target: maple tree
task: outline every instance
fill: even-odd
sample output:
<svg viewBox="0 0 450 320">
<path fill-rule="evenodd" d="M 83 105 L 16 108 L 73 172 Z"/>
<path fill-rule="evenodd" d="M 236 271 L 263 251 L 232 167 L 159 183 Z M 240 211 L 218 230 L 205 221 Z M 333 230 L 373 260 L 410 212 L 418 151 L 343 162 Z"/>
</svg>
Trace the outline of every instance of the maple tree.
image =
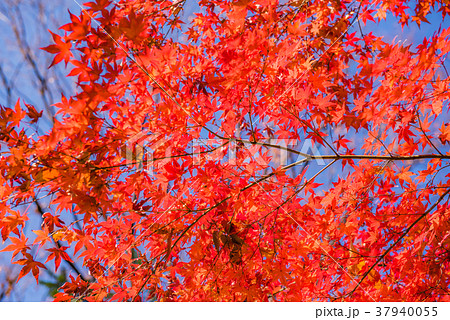
<svg viewBox="0 0 450 320">
<path fill-rule="evenodd" d="M 274 1 L 198 1 L 201 8 L 189 24 L 180 17 L 186 1 L 99 0 L 86 3 L 78 16 L 70 12 L 71 22 L 52 34 L 55 43 L 42 49 L 55 55 L 51 66 L 64 62 L 70 69 L 68 75 L 77 79 L 78 93 L 70 97 L 62 96 L 51 129 L 43 135 L 37 130 L 42 113 L 23 101 L 0 109 L 1 168 L 0 236 L 9 243 L 3 250 L 13 252 L 12 263 L 24 266 L 19 278 L 31 273 L 35 278 L 53 262 L 56 271 L 64 260 L 77 272 L 56 293 L 56 301 L 312 301 L 412 301 L 449 300 L 450 224 L 449 192 L 450 122 L 448 115 L 449 80 L 445 64 L 450 45 L 450 30 L 443 23 L 450 10 L 445 1 Z M 403 28 L 424 24 L 432 11 L 443 17 L 435 32 L 416 45 L 384 41 L 381 35 L 363 30 L 367 22 L 383 23 L 389 15 Z M 41 229 L 26 233 L 31 207 L 36 207 L 43 220 Z M 46 260 L 40 261 L 36 253 L 44 251 Z M 81 271 L 74 262 L 83 262 Z"/>
</svg>

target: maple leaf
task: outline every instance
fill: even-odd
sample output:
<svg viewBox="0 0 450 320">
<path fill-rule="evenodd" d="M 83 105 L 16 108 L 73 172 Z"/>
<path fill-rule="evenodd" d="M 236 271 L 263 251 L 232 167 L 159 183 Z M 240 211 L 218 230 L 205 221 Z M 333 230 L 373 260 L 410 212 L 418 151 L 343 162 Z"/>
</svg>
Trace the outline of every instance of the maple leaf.
<svg viewBox="0 0 450 320">
<path fill-rule="evenodd" d="M 65 61 L 65 63 L 66 67 L 70 59 L 73 55 L 71 51 L 72 43 L 69 41 L 65 42 L 61 39 L 63 38 L 57 34 L 56 34 L 49 30 L 49 31 L 52 35 L 55 44 L 42 48 L 41 49 L 53 54 L 56 54 L 52 62 L 49 67 L 49 68 L 56 64 L 57 64 L 63 60 Z"/>
<path fill-rule="evenodd" d="M 44 111 L 41 111 L 38 113 L 34 106 L 30 105 L 25 103 L 26 106 L 28 110 L 27 115 L 30 119 L 31 117 L 31 124 L 32 124 L 38 121 L 38 119 L 42 116 L 43 112 Z"/>
<path fill-rule="evenodd" d="M 441 135 L 440 133 L 439 138 L 442 144 L 445 144 L 449 142 L 450 140 L 450 126 L 449 124 L 445 124 L 443 123 L 440 129 Z"/>
<path fill-rule="evenodd" d="M 94 11 L 100 11 L 105 8 L 109 6 L 111 2 L 111 0 L 97 0 L 94 2 L 88 2 L 84 3 L 84 5 Z"/>
<path fill-rule="evenodd" d="M 26 250 L 30 250 L 30 246 L 28 245 L 27 244 L 28 238 L 25 237 L 23 232 L 19 238 L 8 238 L 10 239 L 12 243 L 2 250 L 0 252 L 13 251 L 12 257 L 15 258 L 19 253 L 26 254 Z"/>
<path fill-rule="evenodd" d="M 69 247 L 63 246 L 59 246 L 61 247 L 47 249 L 45 250 L 51 253 L 48 257 L 45 263 L 53 259 L 55 260 L 55 272 L 57 271 L 60 265 L 62 259 L 66 261 L 73 262 L 71 258 L 69 256 L 66 251 Z"/>
<path fill-rule="evenodd" d="M 49 240 L 50 242 L 50 235 L 47 227 L 45 225 L 43 229 L 44 230 L 33 230 L 33 231 L 37 236 L 33 242 L 33 246 L 34 245 L 38 244 L 38 248 L 40 248 L 45 245 Z"/>
<path fill-rule="evenodd" d="M 342 136 L 340 135 L 338 138 L 337 142 L 336 140 L 337 150 L 338 150 L 342 147 L 346 149 L 348 149 L 347 144 L 352 141 L 349 141 L 351 140 L 346 139 Z"/>
<path fill-rule="evenodd" d="M 232 29 L 241 29 L 245 22 L 245 20 L 247 13 L 247 9 L 245 5 L 237 5 L 233 6 L 231 11 L 227 13 L 227 15 L 230 20 L 230 25 Z"/>
<path fill-rule="evenodd" d="M 20 105 L 20 98 L 19 98 L 16 103 L 14 107 L 15 114 L 9 115 L 9 121 L 13 121 L 13 123 L 17 126 L 19 125 L 21 120 L 23 119 L 26 114 L 21 108 Z"/>
<path fill-rule="evenodd" d="M 72 33 L 70 35 L 65 37 L 65 40 L 80 40 L 85 39 L 87 35 L 90 31 L 90 19 L 91 19 L 90 15 L 83 12 L 81 12 L 80 17 L 73 14 L 69 11 L 70 18 L 72 23 L 65 24 L 59 28 Z"/>
<path fill-rule="evenodd" d="M 146 26 L 145 19 L 141 15 L 137 16 L 136 15 L 134 11 L 131 11 L 130 15 L 126 18 L 124 18 L 121 20 L 119 28 L 130 40 L 139 41 L 140 39 L 141 34 L 147 29 Z"/>
<path fill-rule="evenodd" d="M 21 215 L 19 211 L 10 211 L 10 215 L 6 216 L 7 217 L 2 218 L 1 222 L 7 229 L 8 230 L 19 236 L 20 235 L 19 228 L 24 226 L 25 222 L 29 220 L 28 216 L 25 214 Z M 2 231 L 2 236 L 3 234 L 3 230 L 7 231 L 4 228 Z M 4 241 L 7 237 L 3 237 Z"/>
<path fill-rule="evenodd" d="M 45 265 L 40 262 L 34 260 L 32 256 L 28 253 L 25 253 L 24 256 L 25 258 L 19 260 L 13 263 L 19 264 L 24 266 L 23 267 L 20 272 L 18 276 L 17 281 L 18 281 L 23 277 L 29 273 L 31 271 L 36 280 L 37 284 L 39 284 L 39 268 L 46 269 Z"/>
</svg>

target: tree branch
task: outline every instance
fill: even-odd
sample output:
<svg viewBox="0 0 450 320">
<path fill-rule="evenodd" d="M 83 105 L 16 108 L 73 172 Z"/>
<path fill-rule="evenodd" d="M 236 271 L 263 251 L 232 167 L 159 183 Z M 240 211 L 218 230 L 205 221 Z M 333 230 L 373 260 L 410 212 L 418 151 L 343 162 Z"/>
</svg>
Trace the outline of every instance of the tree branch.
<svg viewBox="0 0 450 320">
<path fill-rule="evenodd" d="M 347 296 L 352 295 L 360 285 L 379 262 L 401 241 L 417 223 L 430 213 L 440 202 L 444 197 L 450 193 L 450 189 L 440 196 L 436 203 L 427 210 L 409 226 L 397 240 L 388 248 L 364 274 L 362 278 L 360 279 L 358 283 L 348 294 L 344 295 L 344 297 Z"/>
<path fill-rule="evenodd" d="M 85 277 L 78 268 L 75 264 L 70 261 L 65 260 L 66 263 L 71 267 L 74 272 L 80 276 L 83 281 L 87 281 L 88 282 L 92 280 L 92 279 Z M 41 216 L 42 217 L 45 213 L 42 207 L 38 201 L 36 198 L 34 202 L 36 206 L 38 211 Z M 52 236 L 52 239 L 58 249 L 60 249 L 62 245 L 61 244 L 59 240 L 57 241 L 54 240 Z"/>
</svg>

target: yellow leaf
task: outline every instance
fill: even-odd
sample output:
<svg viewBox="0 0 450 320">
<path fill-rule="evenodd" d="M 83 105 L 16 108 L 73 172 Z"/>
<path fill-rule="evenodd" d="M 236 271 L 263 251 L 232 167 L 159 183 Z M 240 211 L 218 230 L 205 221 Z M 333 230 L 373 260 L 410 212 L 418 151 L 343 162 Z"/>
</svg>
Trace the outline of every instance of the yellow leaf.
<svg viewBox="0 0 450 320">
<path fill-rule="evenodd" d="M 64 237 L 64 233 L 63 229 L 60 229 L 53 233 L 53 235 L 52 235 L 54 240 L 56 241 L 60 240 Z"/>
<path fill-rule="evenodd" d="M 365 261 L 362 261 L 357 264 L 358 265 L 353 265 L 348 268 L 349 272 L 355 275 L 359 274 L 361 270 L 365 265 L 366 264 Z"/>
<path fill-rule="evenodd" d="M 378 281 L 375 285 L 374 287 L 379 290 L 382 288 L 382 282 L 380 281 Z"/>
<path fill-rule="evenodd" d="M 359 262 L 356 268 L 359 273 L 363 267 L 364 267 L 366 263 L 365 261 L 360 261 L 362 262 Z"/>
<path fill-rule="evenodd" d="M 272 258 L 274 254 L 274 251 L 272 249 L 268 248 L 260 248 L 260 251 L 263 256 L 267 258 Z"/>
<path fill-rule="evenodd" d="M 384 8 L 384 6 L 380 8 L 377 11 L 377 12 L 374 17 L 379 19 L 382 20 L 386 20 L 386 8 Z"/>
<path fill-rule="evenodd" d="M 59 176 L 59 171 L 51 168 L 46 168 L 41 171 L 40 171 L 35 175 L 35 179 L 38 183 L 51 181 L 52 180 Z"/>
</svg>

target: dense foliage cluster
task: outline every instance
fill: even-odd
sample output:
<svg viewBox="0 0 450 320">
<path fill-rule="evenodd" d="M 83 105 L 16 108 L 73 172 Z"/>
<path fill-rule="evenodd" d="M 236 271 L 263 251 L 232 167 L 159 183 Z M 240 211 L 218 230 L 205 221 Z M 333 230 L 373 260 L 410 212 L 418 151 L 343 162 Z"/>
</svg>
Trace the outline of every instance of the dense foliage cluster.
<svg viewBox="0 0 450 320">
<path fill-rule="evenodd" d="M 0 230 L 15 263 L 23 266 L 21 277 L 30 272 L 37 278 L 43 269 L 63 262 L 83 267 L 62 286 L 55 300 L 94 301 L 336 301 L 449 300 L 450 269 L 450 159 L 449 78 L 444 65 L 450 48 L 450 29 L 442 24 L 450 13 L 445 0 L 409 1 L 376 0 L 284 1 L 271 0 L 199 1 L 199 8 L 190 20 L 180 18 L 190 1 L 98 0 L 84 4 L 84 9 L 53 35 L 54 43 L 43 49 L 55 56 L 52 65 L 64 62 L 68 67 L 68 76 L 77 77 L 78 93 L 70 97 L 62 96 L 52 126 L 43 134 L 39 110 L 23 101 L 0 109 L 0 139 L 3 147 L 0 162 Z M 386 18 L 404 28 L 427 23 L 431 13 L 440 18 L 435 31 L 417 45 L 384 39 L 381 31 L 367 31 L 366 24 L 383 25 Z M 24 231 L 35 208 L 43 218 L 42 227 L 31 234 Z"/>
</svg>

